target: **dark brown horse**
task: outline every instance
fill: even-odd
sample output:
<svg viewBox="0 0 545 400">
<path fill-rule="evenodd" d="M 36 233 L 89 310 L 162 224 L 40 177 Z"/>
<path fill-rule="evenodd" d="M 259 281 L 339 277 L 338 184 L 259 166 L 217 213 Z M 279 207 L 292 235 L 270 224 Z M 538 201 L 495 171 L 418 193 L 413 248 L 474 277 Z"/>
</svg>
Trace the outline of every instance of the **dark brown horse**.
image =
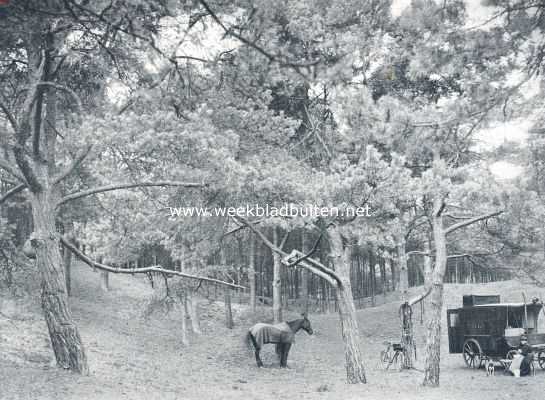
<svg viewBox="0 0 545 400">
<path fill-rule="evenodd" d="M 273 325 L 262 323 L 258 323 L 251 327 L 247 334 L 247 342 L 252 344 L 255 350 L 256 363 L 258 367 L 264 367 L 259 354 L 264 344 L 276 344 L 276 352 L 280 359 L 280 367 L 287 367 L 287 356 L 294 341 L 295 335 L 301 329 L 305 330 L 309 335 L 313 335 L 312 325 L 304 313 L 302 318 Z"/>
</svg>

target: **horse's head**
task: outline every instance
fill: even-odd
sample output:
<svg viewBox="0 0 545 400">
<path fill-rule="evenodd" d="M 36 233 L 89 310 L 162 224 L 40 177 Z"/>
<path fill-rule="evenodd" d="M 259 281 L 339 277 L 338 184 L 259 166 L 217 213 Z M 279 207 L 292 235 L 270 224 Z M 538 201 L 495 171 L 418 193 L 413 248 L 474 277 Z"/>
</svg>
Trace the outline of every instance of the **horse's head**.
<svg viewBox="0 0 545 400">
<path fill-rule="evenodd" d="M 306 313 L 304 313 L 303 315 L 302 313 L 303 320 L 301 325 L 301 329 L 303 329 L 310 335 L 314 334 L 313 333 L 313 330 L 310 322 L 308 318 Z"/>
</svg>

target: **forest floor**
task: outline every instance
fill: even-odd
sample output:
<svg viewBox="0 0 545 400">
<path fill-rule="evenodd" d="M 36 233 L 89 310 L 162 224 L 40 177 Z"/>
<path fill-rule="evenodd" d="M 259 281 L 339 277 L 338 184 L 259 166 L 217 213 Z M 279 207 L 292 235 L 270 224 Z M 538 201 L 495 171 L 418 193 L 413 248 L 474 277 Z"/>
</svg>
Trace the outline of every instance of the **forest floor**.
<svg viewBox="0 0 545 400">
<path fill-rule="evenodd" d="M 421 387 L 424 327 L 420 325 L 420 309 L 415 309 L 416 342 L 418 346 L 416 370 L 404 371 L 378 369 L 379 354 L 385 340 L 398 341 L 400 334 L 397 302 L 358 311 L 362 348 L 365 359 L 368 385 L 349 385 L 345 383 L 344 354 L 337 314 L 310 314 L 315 334 L 300 333 L 289 355 L 289 369 L 279 369 L 272 347 L 263 353 L 265 368 L 257 369 L 253 355 L 244 346 L 242 337 L 254 318 L 241 308 L 235 308 L 235 329 L 224 328 L 222 304 L 204 302 L 201 307 L 203 335 L 190 335 L 191 345 L 183 347 L 179 333 L 181 322 L 179 315 L 156 313 L 146 319 L 144 311 L 154 292 L 144 277 L 114 276 L 110 278 L 111 290 L 105 294 L 98 289 L 99 275 L 83 266 L 75 266 L 74 271 L 72 309 L 86 346 L 91 371 L 89 376 L 81 376 L 58 369 L 54 364 L 46 328 L 37 301 L 0 298 L 0 400 L 31 399 L 200 399 L 383 399 L 474 399 L 485 400 L 519 398 L 542 400 L 545 390 L 545 371 L 538 369 L 535 377 L 513 378 L 497 370 L 495 376 L 487 377 L 484 370 L 472 370 L 466 367 L 460 354 L 448 354 L 447 328 L 443 328 L 440 388 L 433 389 Z M 502 301 L 521 301 L 521 292 L 543 298 L 542 290 L 513 281 L 481 285 L 446 285 L 446 307 L 460 307 L 462 294 L 502 294 Z M 298 316 L 294 312 L 286 317 Z"/>
</svg>

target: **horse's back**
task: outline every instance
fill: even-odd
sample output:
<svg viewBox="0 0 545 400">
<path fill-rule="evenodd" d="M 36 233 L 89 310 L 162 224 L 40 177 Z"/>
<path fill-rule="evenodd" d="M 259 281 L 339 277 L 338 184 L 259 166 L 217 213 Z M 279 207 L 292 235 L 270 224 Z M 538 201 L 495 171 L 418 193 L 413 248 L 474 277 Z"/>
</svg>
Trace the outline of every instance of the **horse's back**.
<svg viewBox="0 0 545 400">
<path fill-rule="evenodd" d="M 258 345 L 260 348 L 263 344 L 272 343 L 292 343 L 294 335 L 289 326 L 286 322 L 281 323 L 273 325 L 264 323 L 258 323 L 250 328 L 250 333 L 252 334 Z"/>
</svg>

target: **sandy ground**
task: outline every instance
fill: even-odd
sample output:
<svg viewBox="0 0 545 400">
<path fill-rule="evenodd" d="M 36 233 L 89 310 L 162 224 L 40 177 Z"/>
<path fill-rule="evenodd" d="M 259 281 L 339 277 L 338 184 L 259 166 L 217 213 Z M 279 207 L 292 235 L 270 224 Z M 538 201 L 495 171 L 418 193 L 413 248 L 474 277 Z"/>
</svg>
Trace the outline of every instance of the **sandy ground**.
<svg viewBox="0 0 545 400">
<path fill-rule="evenodd" d="M 393 303 L 358 311 L 368 385 L 349 385 L 345 383 L 344 356 L 337 314 L 311 315 L 315 335 L 299 334 L 290 354 L 288 369 L 279 369 L 272 347 L 263 353 L 265 368 L 257 369 L 253 356 L 243 344 L 242 336 L 251 322 L 241 310 L 235 313 L 235 329 L 229 330 L 222 326 L 222 305 L 203 303 L 202 308 L 202 336 L 190 335 L 191 346 L 183 346 L 179 337 L 180 319 L 175 313 L 164 315 L 157 313 L 147 320 L 142 313 L 153 291 L 144 279 L 127 276 L 111 278 L 112 291 L 103 294 L 98 288 L 99 275 L 81 266 L 74 270 L 74 296 L 71 301 L 74 315 L 78 322 L 88 354 L 91 374 L 84 377 L 59 369 L 54 365 L 46 328 L 38 306 L 33 302 L 1 299 L 0 307 L 0 365 L 0 399 L 162 399 L 353 399 L 419 399 L 476 399 L 480 400 L 524 398 L 537 400 L 545 398 L 545 371 L 538 369 L 535 377 L 513 378 L 497 370 L 495 376 L 487 377 L 485 371 L 467 369 L 460 354 L 449 355 L 445 328 L 442 340 L 441 386 L 434 389 L 421 387 L 422 372 L 418 370 L 404 371 L 384 371 L 377 366 L 383 340 L 397 341 L 400 335 L 397 305 Z M 513 282 L 502 282 L 478 287 L 474 285 L 446 285 L 446 306 L 460 306 L 463 293 L 502 293 L 502 300 L 519 300 L 523 289 L 528 296 L 542 296 L 541 291 Z M 424 327 L 417 324 L 418 356 L 422 355 Z M 418 358 L 416 367 L 422 369 L 422 359 Z M 417 310 L 415 322 L 420 320 Z"/>
</svg>

